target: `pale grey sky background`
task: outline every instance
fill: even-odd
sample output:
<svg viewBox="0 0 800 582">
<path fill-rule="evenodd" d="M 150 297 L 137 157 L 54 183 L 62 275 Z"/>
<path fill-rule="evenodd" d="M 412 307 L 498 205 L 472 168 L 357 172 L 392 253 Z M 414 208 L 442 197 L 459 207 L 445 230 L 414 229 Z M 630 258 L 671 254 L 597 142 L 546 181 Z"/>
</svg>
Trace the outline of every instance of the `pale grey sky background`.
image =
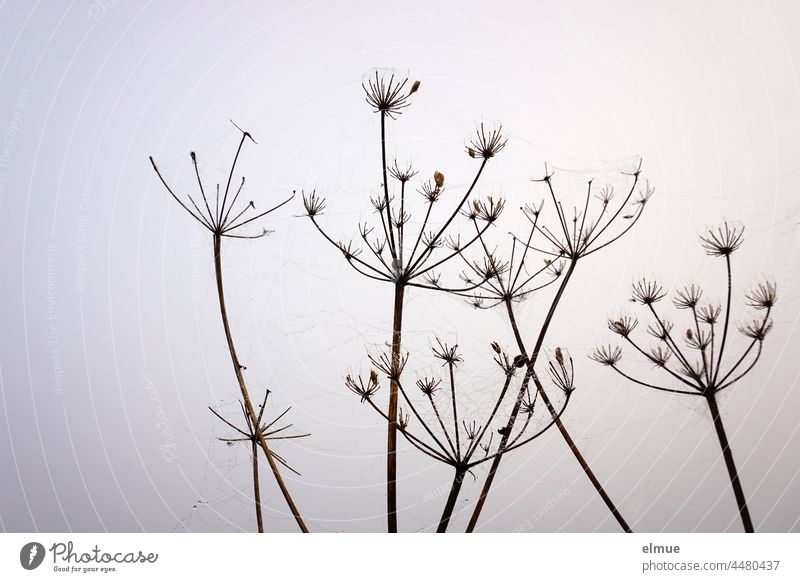
<svg viewBox="0 0 800 582">
<path fill-rule="evenodd" d="M 577 196 L 587 178 L 608 179 L 642 156 L 644 175 L 657 192 L 639 225 L 617 245 L 581 263 L 546 345 L 567 347 L 576 359 L 577 390 L 564 421 L 633 528 L 639 531 L 740 531 L 736 507 L 704 402 L 637 389 L 585 358 L 597 343 L 607 341 L 606 318 L 628 308 L 630 282 L 651 273 L 671 287 L 697 280 L 722 297 L 723 264 L 704 255 L 696 235 L 725 219 L 746 225 L 746 244 L 734 258 L 737 320 L 743 316 L 743 294 L 762 276 L 776 279 L 781 297 L 763 359 L 747 379 L 721 396 L 721 406 L 758 531 L 800 530 L 800 393 L 797 358 L 800 156 L 799 7 L 794 1 L 757 2 L 401 2 L 144 2 L 98 1 L 0 3 L 0 219 L 2 287 L 0 293 L 0 529 L 7 531 L 253 531 L 248 452 L 214 440 L 228 433 L 206 406 L 235 414 L 236 391 L 217 311 L 210 238 L 162 191 L 146 159 L 153 154 L 171 183 L 193 192 L 188 152 L 195 149 L 208 179 L 223 179 L 239 137 L 228 118 L 251 131 L 259 144 L 247 146 L 240 168 L 248 179 L 248 196 L 262 206 L 315 186 L 330 199 L 323 222 L 338 238 L 356 237 L 356 220 L 369 214 L 368 193 L 380 184 L 378 119 L 363 100 L 361 76 L 374 67 L 393 67 L 423 82 L 411 108 L 390 125 L 390 154 L 413 161 L 424 176 L 443 171 L 452 203 L 476 168 L 462 147 L 477 121 L 502 122 L 510 143 L 485 174 L 478 192 L 509 198 L 497 235 L 522 225 L 515 207 L 540 198 L 544 162 L 556 169 L 556 186 Z M 347 371 L 366 371 L 366 350 L 389 340 L 391 289 L 356 275 L 312 228 L 297 198 L 265 224 L 276 232 L 266 239 L 225 244 L 226 284 L 237 342 L 253 393 L 273 389 L 273 412 L 292 404 L 291 422 L 313 436 L 277 448 L 303 475 L 286 477 L 312 532 L 383 530 L 385 425 L 342 384 Z M 480 525 L 480 531 L 618 531 L 556 431 L 504 460 Z M 434 371 L 426 351 L 434 332 L 462 346 L 474 390 L 487 389 L 488 342 L 512 343 L 503 313 L 474 311 L 456 299 L 412 289 L 407 300 L 406 336 L 413 370 Z M 451 473 L 405 445 L 400 457 L 399 522 L 403 531 L 429 530 L 441 511 Z M 293 531 L 295 526 L 269 476 L 263 478 L 267 529 Z M 466 482 L 451 529 L 462 532 L 484 474 Z M 523 308 L 523 323 L 534 333 L 550 295 L 544 292 Z"/>
</svg>

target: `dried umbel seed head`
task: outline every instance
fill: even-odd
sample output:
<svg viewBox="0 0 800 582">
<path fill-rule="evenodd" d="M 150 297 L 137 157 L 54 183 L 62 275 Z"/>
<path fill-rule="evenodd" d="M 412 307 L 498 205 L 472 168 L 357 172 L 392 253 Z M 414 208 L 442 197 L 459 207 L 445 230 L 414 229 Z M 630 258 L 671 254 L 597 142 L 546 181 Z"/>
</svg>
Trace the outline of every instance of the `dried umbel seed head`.
<svg viewBox="0 0 800 582">
<path fill-rule="evenodd" d="M 749 322 L 739 327 L 740 332 L 747 337 L 760 342 L 764 340 L 766 336 L 771 330 L 773 326 L 772 321 L 757 321 Z"/>
<path fill-rule="evenodd" d="M 416 384 L 423 394 L 429 397 L 432 397 L 438 389 L 439 385 L 441 384 L 441 380 L 433 378 L 424 377 L 417 380 Z"/>
<path fill-rule="evenodd" d="M 490 344 L 493 351 L 497 354 L 501 354 L 502 351 L 500 346 L 498 342 L 495 341 Z"/>
<path fill-rule="evenodd" d="M 707 333 L 703 330 L 701 330 L 695 335 L 690 328 L 687 332 L 687 337 L 686 344 L 691 348 L 702 351 L 706 350 L 709 346 L 711 342 L 710 334 Z"/>
<path fill-rule="evenodd" d="M 608 184 L 603 187 L 595 197 L 600 200 L 604 207 L 608 205 L 614 196 L 614 187 Z"/>
<path fill-rule="evenodd" d="M 758 285 L 753 291 L 746 295 L 746 299 L 747 305 L 758 310 L 771 309 L 775 304 L 777 300 L 777 287 L 775 283 L 771 282 L 765 282 Z"/>
<path fill-rule="evenodd" d="M 418 192 L 423 195 L 423 197 L 431 203 L 438 201 L 445 188 L 436 186 L 435 182 L 427 181 L 422 183 Z"/>
<path fill-rule="evenodd" d="M 598 346 L 595 350 L 589 357 L 593 360 L 604 365 L 613 366 L 617 364 L 621 359 L 622 355 L 622 349 L 618 346 L 613 346 L 607 345 L 605 346 Z"/>
<path fill-rule="evenodd" d="M 397 365 L 394 364 L 389 354 L 384 352 L 377 356 L 370 354 L 368 356 L 373 365 L 381 372 L 385 374 L 390 380 L 399 380 L 400 377 L 409 357 L 409 353 L 401 354 Z"/>
<path fill-rule="evenodd" d="M 438 338 L 436 338 L 437 346 L 433 347 L 432 350 L 434 357 L 441 359 L 444 363 L 443 365 L 449 364 L 454 365 L 463 361 L 461 357 L 458 353 L 458 345 L 449 346 Z"/>
<path fill-rule="evenodd" d="M 690 378 L 695 381 L 700 381 L 702 377 L 702 369 L 700 365 L 696 363 L 688 362 L 686 364 L 682 364 L 682 373 L 686 376 Z"/>
<path fill-rule="evenodd" d="M 712 256 L 725 257 L 729 256 L 741 246 L 743 238 L 744 227 L 731 225 L 727 222 L 722 225 L 724 226 L 709 230 L 705 235 L 700 237 L 702 242 L 702 246 L 706 249 L 707 254 Z"/>
<path fill-rule="evenodd" d="M 474 201 L 473 204 L 475 212 L 475 218 L 489 223 L 495 222 L 499 217 L 504 209 L 505 201 L 502 199 L 495 201 L 492 196 L 487 196 L 486 201 Z"/>
<path fill-rule="evenodd" d="M 652 336 L 662 341 L 666 342 L 673 327 L 672 323 L 668 321 L 663 321 L 648 325 L 647 332 Z"/>
<path fill-rule="evenodd" d="M 671 351 L 663 346 L 658 346 L 651 348 L 649 356 L 653 364 L 658 367 L 665 367 L 667 362 L 671 356 Z"/>
<path fill-rule="evenodd" d="M 444 181 L 445 179 L 443 174 L 439 171 L 435 171 L 433 177 L 436 188 L 440 189 L 444 187 Z"/>
<path fill-rule="evenodd" d="M 654 281 L 650 281 L 643 278 L 633 284 L 633 295 L 632 300 L 640 303 L 643 305 L 650 305 L 659 301 L 665 297 L 666 295 L 661 285 Z"/>
<path fill-rule="evenodd" d="M 644 206 L 652 197 L 655 191 L 655 188 L 650 186 L 649 180 L 645 180 L 645 184 L 644 188 L 639 188 L 639 197 L 632 203 L 635 205 L 639 205 Z"/>
<path fill-rule="evenodd" d="M 410 418 L 408 414 L 404 410 L 401 406 L 398 411 L 398 415 L 397 424 L 401 431 L 405 431 L 408 427 Z"/>
<path fill-rule="evenodd" d="M 379 389 L 378 375 L 374 370 L 370 370 L 369 378 L 366 382 L 359 376 L 353 377 L 352 375 L 348 374 L 345 381 L 346 386 L 354 393 L 360 397 L 362 403 L 370 399 Z"/>
<path fill-rule="evenodd" d="M 415 82 L 407 90 L 408 78 L 397 78 L 393 72 L 387 71 L 375 71 L 374 75 L 370 75 L 362 86 L 366 94 L 366 101 L 378 112 L 384 113 L 393 118 L 400 114 L 404 109 L 410 105 L 410 96 L 418 90 L 420 82 Z"/>
<path fill-rule="evenodd" d="M 630 316 L 622 316 L 618 318 L 609 320 L 608 326 L 611 331 L 623 337 L 627 337 L 636 327 L 638 324 L 638 320 Z"/>
<path fill-rule="evenodd" d="M 464 428 L 466 436 L 469 441 L 473 441 L 481 431 L 482 426 L 476 424 L 476 421 L 472 420 L 469 424 L 462 420 L 462 424 Z"/>
<path fill-rule="evenodd" d="M 533 400 L 527 397 L 521 402 L 520 412 L 528 416 L 532 416 L 535 411 L 535 396 Z"/>
<path fill-rule="evenodd" d="M 718 304 L 707 304 L 700 307 L 698 311 L 698 317 L 700 321 L 709 325 L 712 325 L 716 323 L 721 313 L 721 306 Z"/>
<path fill-rule="evenodd" d="M 693 284 L 683 288 L 675 293 L 675 297 L 673 299 L 673 304 L 679 309 L 694 309 L 698 304 L 702 296 L 702 289 Z"/>
<path fill-rule="evenodd" d="M 315 189 L 311 193 L 307 194 L 304 192 L 302 193 L 303 201 L 307 216 L 312 217 L 322 214 L 325 207 L 325 199 L 317 196 Z"/>
<path fill-rule="evenodd" d="M 392 166 L 389 166 L 388 171 L 391 176 L 402 183 L 404 183 L 408 181 L 415 176 L 418 172 L 413 170 L 410 162 L 406 167 L 402 168 L 399 166 L 397 160 L 395 160 Z"/>
<path fill-rule="evenodd" d="M 548 370 L 553 381 L 564 393 L 568 395 L 575 390 L 574 379 L 574 367 L 572 358 L 568 356 L 568 361 L 566 361 L 560 347 L 555 349 L 555 355 L 556 365 L 550 360 Z"/>
<path fill-rule="evenodd" d="M 482 122 L 471 139 L 467 151 L 470 157 L 488 159 L 493 157 L 498 153 L 506 146 L 507 140 L 502 137 L 502 125 L 488 132 Z"/>
</svg>

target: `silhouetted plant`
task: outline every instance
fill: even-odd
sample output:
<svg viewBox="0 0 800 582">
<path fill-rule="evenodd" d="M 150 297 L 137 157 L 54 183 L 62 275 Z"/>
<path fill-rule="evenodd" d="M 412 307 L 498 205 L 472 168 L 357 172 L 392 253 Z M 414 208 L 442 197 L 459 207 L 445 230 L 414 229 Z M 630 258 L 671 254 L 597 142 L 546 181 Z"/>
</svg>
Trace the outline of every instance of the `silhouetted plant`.
<svg viewBox="0 0 800 582">
<path fill-rule="evenodd" d="M 207 195 L 200 176 L 195 153 L 191 151 L 190 155 L 202 199 L 202 207 L 188 194 L 189 206 L 178 197 L 164 179 L 152 157 L 149 158 L 155 172 L 166 189 L 185 211 L 212 234 L 215 271 L 220 311 L 229 352 L 246 411 L 278 485 L 298 525 L 303 532 L 308 531 L 302 518 L 283 480 L 273 455 L 261 430 L 257 414 L 253 406 L 243 375 L 244 366 L 240 364 L 236 351 L 226 309 L 223 285 L 221 247 L 222 238 L 253 239 L 262 237 L 269 233 L 265 228 L 258 234 L 241 234 L 240 229 L 269 214 L 289 202 L 294 196 L 263 212 L 257 212 L 253 200 L 236 211 L 236 204 L 246 182 L 243 176 L 235 193 L 229 199 L 234 172 L 240 154 L 246 140 L 255 141 L 248 132 L 241 130 L 242 136 L 232 163 L 225 187 L 224 192 L 220 193 L 220 183 L 216 184 L 216 193 L 212 199 Z"/>
<path fill-rule="evenodd" d="M 240 406 L 246 425 L 244 429 L 238 427 L 227 420 L 210 406 L 209 410 L 220 420 L 239 434 L 239 437 L 227 438 L 220 437 L 219 440 L 231 446 L 238 442 L 249 442 L 251 446 L 251 454 L 255 507 L 258 533 L 264 533 L 261 503 L 258 458 L 259 439 L 258 435 L 243 402 L 239 401 Z M 276 428 L 272 428 L 278 421 L 290 411 L 291 407 L 289 407 L 271 421 L 262 424 L 262 418 L 266 409 L 267 401 L 270 391 L 266 389 L 264 399 L 259 408 L 256 426 L 260 427 L 260 432 L 267 441 L 302 438 L 310 435 L 310 433 L 290 435 L 281 435 L 282 432 L 292 427 L 292 423 Z M 287 464 L 284 458 L 275 451 L 271 451 L 274 458 L 282 465 L 295 474 L 300 475 L 297 471 Z"/>
<path fill-rule="evenodd" d="M 609 320 L 609 329 L 620 337 L 657 368 L 671 384 L 653 383 L 637 379 L 619 367 L 623 350 L 618 346 L 599 346 L 591 357 L 634 383 L 663 392 L 703 397 L 708 405 L 720 445 L 745 532 L 754 530 L 746 500 L 718 406 L 716 394 L 736 383 L 752 369 L 761 356 L 764 340 L 773 325 L 770 316 L 777 299 L 777 286 L 771 282 L 762 282 L 745 295 L 746 305 L 762 313 L 738 327 L 739 332 L 750 340 L 746 348 L 736 357 L 726 357 L 731 322 L 732 278 L 731 256 L 743 242 L 743 228 L 724 223 L 722 227 L 708 231 L 700 240 L 708 255 L 725 259 L 727 274 L 727 295 L 722 323 L 723 306 L 713 302 L 703 302 L 703 290 L 699 285 L 692 284 L 675 292 L 673 298 L 674 307 L 689 314 L 689 325 L 684 333 L 674 333 L 675 326 L 658 312 L 655 306 L 667 296 L 659 283 L 644 278 L 633 284 L 632 301 L 645 307 L 653 319 L 646 332 L 658 342 L 648 350 L 632 338 L 632 334 L 638 323 L 634 317 L 626 316 Z"/>
<path fill-rule="evenodd" d="M 410 444 L 433 459 L 453 467 L 455 472 L 447 500 L 437 527 L 438 534 L 446 531 L 454 510 L 466 474 L 474 467 L 531 442 L 552 426 L 555 421 L 551 417 L 544 427 L 531 434 L 527 434 L 534 413 L 537 396 L 528 394 L 521 404 L 526 418 L 522 427 L 514 434 L 510 425 L 504 423 L 496 431 L 503 437 L 501 444 L 493 448 L 493 425 L 517 370 L 526 366 L 523 356 L 510 357 L 496 341 L 491 344 L 495 362 L 503 371 L 503 380 L 487 417 L 479 425 L 476 419 L 467 420 L 458 415 L 461 409 L 456 370 L 463 361 L 456 345 L 450 346 L 438 339 L 432 349 L 434 358 L 441 361 L 446 370 L 444 385 L 441 378 L 424 376 L 416 379 L 416 386 L 429 405 L 434 418 L 426 418 L 420 411 L 419 405 L 403 386 L 401 374 L 408 361 L 408 355 L 401 357 L 395 366 L 390 354 L 370 355 L 374 368 L 366 380 L 348 375 L 346 379 L 347 387 L 376 410 L 382 417 L 388 420 L 388 413 L 375 404 L 374 397 L 380 386 L 377 369 L 396 385 L 411 414 L 407 415 L 401 410 L 397 428 Z M 557 347 L 555 363 L 551 362 L 550 372 L 555 384 L 565 395 L 558 417 L 563 413 L 575 388 L 572 358 L 566 363 L 561 350 Z M 438 403 L 442 392 L 447 393 L 448 406 L 453 412 L 447 423 Z M 425 431 L 416 433 L 411 427 L 410 417 Z M 523 382 L 527 383 L 528 371 Z"/>
<path fill-rule="evenodd" d="M 421 226 L 417 232 L 407 232 L 411 216 L 407 204 L 408 184 L 418 173 L 410 165 L 388 164 L 386 153 L 386 119 L 396 119 L 411 103 L 411 96 L 419 89 L 419 80 L 410 85 L 407 78 L 397 78 L 391 73 L 376 71 L 363 85 L 367 101 L 380 116 L 381 191 L 370 199 L 379 223 L 372 227 L 366 222 L 359 224 L 359 236 L 368 253 L 351 242 L 338 242 L 324 230 L 317 219 L 326 208 L 326 201 L 314 192 L 303 194 L 306 214 L 325 239 L 338 249 L 352 268 L 371 279 L 392 284 L 394 288 L 392 343 L 391 360 L 396 367 L 399 363 L 402 341 L 403 303 L 407 287 L 464 292 L 476 288 L 477 282 L 460 289 L 442 285 L 438 269 L 477 241 L 477 236 L 462 243 L 458 237 L 448 234 L 448 229 L 471 195 L 488 162 L 507 145 L 500 128 L 488 129 L 481 123 L 467 147 L 469 157 L 481 160 L 479 168 L 466 191 L 446 215 L 443 225 L 428 230 L 433 208 L 441 199 L 445 189 L 445 176 L 439 171 L 434 171 L 431 178 L 422 182 L 418 190 L 425 202 L 425 215 Z M 389 532 L 397 532 L 396 503 L 396 436 L 398 417 L 398 382 L 391 381 L 387 422 L 387 516 Z M 496 220 L 503 208 L 502 200 L 481 203 L 475 217 L 483 222 L 482 233 Z M 389 177 L 397 187 L 390 189 Z"/>
<path fill-rule="evenodd" d="M 553 230 L 540 222 L 545 202 L 524 206 L 521 210 L 530 223 L 530 229 L 523 238 L 512 235 L 511 257 L 507 264 L 488 248 L 481 231 L 477 235 L 485 255 L 484 263 L 493 275 L 478 283 L 480 289 L 468 297 L 475 307 L 488 309 L 500 305 L 505 307 L 518 348 L 524 358 L 528 371 L 508 421 L 508 427 L 514 427 L 524 395 L 529 390 L 528 383 L 532 381 L 561 434 L 595 488 L 621 527 L 627 532 L 631 530 L 578 448 L 544 390 L 535 369 L 536 363 L 557 308 L 579 262 L 586 257 L 608 246 L 626 234 L 640 218 L 646 204 L 654 192 L 649 185 L 639 191 L 639 198 L 634 198 L 641 170 L 640 162 L 633 171 L 625 174 L 632 178 L 629 190 L 618 207 L 612 204 L 614 194 L 613 187 L 607 186 L 597 194 L 593 194 L 593 181 L 589 181 L 582 210 L 573 207 L 572 217 L 568 218 L 553 186 L 553 173 L 548 172 L 546 166 L 544 178 L 534 181 L 546 184 L 557 219 L 557 225 Z M 525 299 L 531 291 L 552 283 L 557 277 L 561 281 L 541 326 L 534 331 L 536 337 L 533 350 L 528 352 L 515 311 L 515 303 Z M 494 458 L 483 488 L 466 531 L 471 533 L 476 526 L 503 455 L 501 442 L 501 452 Z M 523 277 L 521 273 L 528 273 L 529 253 L 531 249 L 546 256 L 544 267 L 537 269 L 528 277 Z M 536 275 L 546 271 L 552 274 L 551 280 L 542 285 L 527 289 Z M 481 273 L 477 263 L 464 259 L 474 274 Z M 599 207 L 592 218 L 588 216 L 593 197 Z M 544 244 L 533 242 L 536 236 L 544 238 Z M 613 226 L 622 223 L 621 228 Z"/>
</svg>

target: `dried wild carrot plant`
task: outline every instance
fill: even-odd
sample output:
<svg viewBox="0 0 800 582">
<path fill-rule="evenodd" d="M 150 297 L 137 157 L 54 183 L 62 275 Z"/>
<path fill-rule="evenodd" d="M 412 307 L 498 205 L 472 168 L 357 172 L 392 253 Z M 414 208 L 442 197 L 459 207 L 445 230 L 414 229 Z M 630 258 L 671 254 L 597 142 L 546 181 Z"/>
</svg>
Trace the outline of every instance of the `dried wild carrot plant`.
<svg viewBox="0 0 800 582">
<path fill-rule="evenodd" d="M 396 78 L 393 73 L 375 72 L 363 84 L 367 102 L 380 117 L 381 190 L 369 200 L 377 216 L 375 227 L 364 221 L 358 227 L 362 246 L 337 241 L 324 230 L 318 219 L 326 207 L 326 201 L 314 192 L 303 195 L 306 214 L 323 237 L 340 251 L 349 265 L 367 278 L 391 284 L 394 289 L 391 360 L 395 368 L 399 366 L 401 355 L 404 298 L 407 287 L 464 292 L 477 288 L 477 282 L 460 289 L 442 286 L 438 269 L 477 241 L 477 236 L 462 243 L 458 237 L 448 233 L 451 225 L 471 195 L 486 166 L 506 145 L 500 128 L 488 129 L 481 124 L 466 149 L 470 157 L 480 160 L 480 164 L 467 190 L 447 212 L 440 226 L 432 227 L 433 210 L 445 192 L 445 176 L 438 170 L 417 189 L 424 201 L 424 219 L 418 231 L 409 232 L 411 200 L 407 200 L 411 180 L 419 173 L 409 165 L 401 165 L 395 160 L 390 166 L 386 156 L 387 121 L 396 119 L 411 103 L 411 96 L 419 90 L 419 80 L 409 84 L 408 78 Z M 398 379 L 391 379 L 387 417 L 387 526 L 389 532 L 397 532 L 396 485 L 397 475 L 396 444 L 398 425 Z M 479 218 L 483 221 L 482 233 L 496 220 L 503 208 L 502 200 L 485 202 Z"/>
<path fill-rule="evenodd" d="M 220 311 L 229 352 L 247 415 L 284 498 L 301 530 L 307 532 L 307 528 L 281 475 L 273 454 L 261 429 L 259 417 L 252 403 L 243 374 L 244 367 L 240 363 L 236 350 L 226 308 L 223 284 L 222 261 L 222 238 L 247 239 L 258 239 L 269 233 L 264 229 L 258 234 L 244 234 L 240 229 L 253 223 L 288 203 L 292 197 L 263 212 L 256 211 L 255 204 L 251 201 L 242 207 L 236 205 L 245 184 L 244 176 L 234 193 L 231 188 L 237 162 L 242 149 L 247 140 L 256 142 L 248 132 L 241 130 L 242 134 L 223 192 L 217 182 L 215 193 L 206 193 L 200 174 L 195 153 L 190 154 L 202 201 L 199 205 L 190 195 L 186 196 L 188 203 L 175 194 L 162 175 L 152 157 L 149 158 L 155 172 L 166 189 L 185 211 L 212 234 L 215 272 Z"/>
<path fill-rule="evenodd" d="M 729 334 L 731 326 L 732 278 L 731 255 L 742 245 L 744 228 L 724 223 L 721 227 L 707 232 L 700 240 L 708 255 L 725 259 L 727 275 L 727 295 L 725 307 L 712 301 L 703 301 L 703 289 L 695 283 L 675 292 L 672 300 L 674 307 L 687 313 L 689 322 L 685 332 L 677 332 L 673 323 L 660 314 L 655 306 L 668 295 L 657 281 L 642 279 L 633 284 L 632 301 L 643 306 L 653 318 L 646 331 L 657 341 L 649 350 L 631 336 L 638 324 L 638 318 L 623 316 L 609 320 L 609 329 L 621 338 L 661 372 L 668 384 L 639 380 L 619 367 L 623 352 L 619 346 L 599 346 L 590 357 L 638 385 L 668 393 L 703 397 L 708 405 L 745 532 L 754 532 L 753 524 L 716 398 L 717 393 L 735 384 L 754 368 L 762 353 L 763 343 L 772 326 L 770 316 L 777 299 L 777 286 L 771 282 L 762 282 L 746 295 L 746 305 L 761 313 L 738 327 L 738 331 L 749 340 L 747 347 L 734 357 L 730 356 Z"/>
</svg>

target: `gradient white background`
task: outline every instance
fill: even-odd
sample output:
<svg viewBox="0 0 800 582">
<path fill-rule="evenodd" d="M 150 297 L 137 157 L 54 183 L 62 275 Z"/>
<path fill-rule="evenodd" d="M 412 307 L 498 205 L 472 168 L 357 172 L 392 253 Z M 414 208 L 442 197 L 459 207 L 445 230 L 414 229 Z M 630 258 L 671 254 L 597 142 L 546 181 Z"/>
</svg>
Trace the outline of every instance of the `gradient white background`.
<svg viewBox="0 0 800 582">
<path fill-rule="evenodd" d="M 208 179 L 222 179 L 239 137 L 228 118 L 249 129 L 259 144 L 247 146 L 240 169 L 248 178 L 248 195 L 262 207 L 302 188 L 316 188 L 330 199 L 323 223 L 340 238 L 355 237 L 357 219 L 369 215 L 368 195 L 379 183 L 378 119 L 363 100 L 361 76 L 374 67 L 392 66 L 423 82 L 413 105 L 390 128 L 390 154 L 413 160 L 424 176 L 442 170 L 452 201 L 476 168 L 462 148 L 476 121 L 502 122 L 510 144 L 489 167 L 479 191 L 509 198 L 498 234 L 523 224 L 513 209 L 544 194 L 529 178 L 541 175 L 545 161 L 557 170 L 556 186 L 576 196 L 589 176 L 604 179 L 639 159 L 656 194 L 638 226 L 614 247 L 581 263 L 546 344 L 567 346 L 576 360 L 578 390 L 564 420 L 628 521 L 638 531 L 739 531 L 741 525 L 704 402 L 638 390 L 586 358 L 595 344 L 607 340 L 606 317 L 628 308 L 629 284 L 640 274 L 654 274 L 669 286 L 697 280 L 719 297 L 723 265 L 703 254 L 696 235 L 726 218 L 746 225 L 746 244 L 734 258 L 737 315 L 743 315 L 743 292 L 764 275 L 778 282 L 780 301 L 763 359 L 746 380 L 722 395 L 721 405 L 757 530 L 796 531 L 800 526 L 797 288 L 800 106 L 798 8 L 795 2 L 441 2 L 179 2 L 97 1 L 0 3 L 0 329 L 0 529 L 7 531 L 230 531 L 254 529 L 247 451 L 215 441 L 227 431 L 206 409 L 210 404 L 234 415 L 236 392 L 216 306 L 210 238 L 163 192 L 146 159 L 153 154 L 171 183 L 193 192 L 188 152 L 195 149 Z M 345 373 L 366 369 L 365 351 L 389 339 L 391 289 L 356 275 L 310 226 L 298 198 L 267 221 L 276 233 L 260 241 L 238 241 L 225 245 L 226 284 L 237 342 L 253 393 L 272 388 L 274 412 L 292 404 L 291 421 L 313 436 L 277 447 L 303 475 L 286 477 L 311 531 L 382 531 L 385 425 L 343 387 Z M 479 528 L 483 531 L 617 531 L 617 527 L 555 431 L 504 460 Z M 406 339 L 422 371 L 430 363 L 425 352 L 433 332 L 460 343 L 467 358 L 463 373 L 485 379 L 488 341 L 511 342 L 502 312 L 476 312 L 456 299 L 412 291 L 407 302 Z M 440 513 L 451 472 L 412 450 L 400 453 L 400 529 L 428 530 Z M 270 478 L 263 478 L 267 529 L 295 530 Z M 466 484 L 451 529 L 462 532 L 484 472 Z M 523 311 L 525 324 L 534 331 L 548 294 L 533 298 Z"/>
</svg>

